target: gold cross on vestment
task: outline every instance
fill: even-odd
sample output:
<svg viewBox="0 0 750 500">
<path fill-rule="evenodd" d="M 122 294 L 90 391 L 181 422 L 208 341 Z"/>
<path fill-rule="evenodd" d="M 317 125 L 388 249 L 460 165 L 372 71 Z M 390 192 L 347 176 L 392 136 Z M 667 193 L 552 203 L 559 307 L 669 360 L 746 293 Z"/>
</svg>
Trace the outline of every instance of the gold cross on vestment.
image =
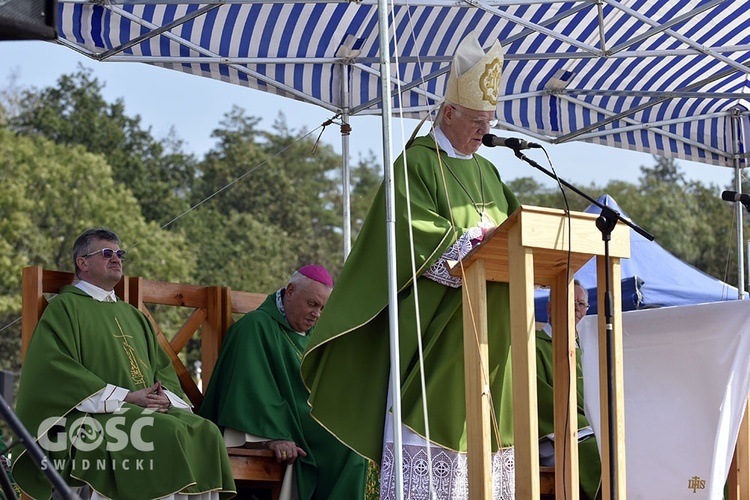
<svg viewBox="0 0 750 500">
<path fill-rule="evenodd" d="M 141 385 L 145 388 L 148 387 L 146 383 L 143 375 L 138 365 L 138 361 L 136 356 L 134 347 L 128 343 L 128 337 L 132 338 L 133 337 L 124 333 L 117 318 L 114 318 L 121 335 L 112 335 L 116 338 L 122 338 L 123 348 L 130 363 L 131 378 L 136 385 Z"/>
</svg>

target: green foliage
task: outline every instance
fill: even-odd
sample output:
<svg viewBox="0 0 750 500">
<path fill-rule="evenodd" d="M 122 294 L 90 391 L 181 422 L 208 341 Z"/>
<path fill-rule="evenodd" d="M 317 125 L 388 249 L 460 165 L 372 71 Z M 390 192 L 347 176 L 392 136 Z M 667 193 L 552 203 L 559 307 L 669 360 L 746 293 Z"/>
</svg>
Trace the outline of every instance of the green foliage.
<svg viewBox="0 0 750 500">
<path fill-rule="evenodd" d="M 196 257 L 196 269 L 193 277 L 195 284 L 229 286 L 235 290 L 269 293 L 286 284 L 286 280 L 295 269 L 296 255 L 296 240 L 278 229 L 255 220 L 251 214 L 234 211 L 227 215 L 220 213 L 212 207 L 201 207 L 191 213 L 182 230 L 185 234 L 188 241 L 197 242 L 192 250 Z"/>
<path fill-rule="evenodd" d="M 529 176 L 506 181 L 511 190 L 515 193 L 521 203 L 525 205 L 548 207 L 564 209 L 567 208 L 574 211 L 580 211 L 586 208 L 590 204 L 584 198 L 564 187 L 565 197 L 559 187 L 547 188 Z M 579 188 L 585 193 L 587 193 L 595 199 L 598 195 L 590 193 L 597 193 L 600 189 L 592 184 L 589 188 Z"/>
<path fill-rule="evenodd" d="M 336 190 L 335 173 L 342 162 L 329 146 L 319 146 L 313 155 L 314 138 L 296 140 L 292 131 L 288 130 L 282 118 L 276 123 L 274 132 L 260 132 L 256 128 L 259 119 L 246 116 L 245 111 L 235 107 L 212 135 L 218 139 L 218 144 L 199 165 L 201 176 L 193 190 L 193 204 L 198 203 L 212 196 L 211 208 L 229 219 L 234 212 L 248 214 L 261 226 L 265 226 L 270 233 L 295 240 L 296 256 L 290 263 L 292 269 L 311 262 L 330 266 L 341 262 L 340 213 L 333 212 L 330 201 Z M 265 257 L 256 255 L 260 265 Z M 252 233 L 245 233 L 245 237 L 255 238 Z"/>
<path fill-rule="evenodd" d="M 89 151 L 103 156 L 112 168 L 114 180 L 127 186 L 140 202 L 142 212 L 148 220 L 165 222 L 178 213 L 188 208 L 185 195 L 195 175 L 195 159 L 182 151 L 182 143 L 178 140 L 167 139 L 163 143 L 154 139 L 149 130 L 142 129 L 140 116 L 130 116 L 126 114 L 124 101 L 119 99 L 112 103 L 106 102 L 101 93 L 103 86 L 97 79 L 91 76 L 91 70 L 80 66 L 75 74 L 60 76 L 57 86 L 40 90 L 32 89 L 24 91 L 18 115 L 12 118 L 10 122 L 15 130 L 23 133 L 43 135 L 58 144 L 71 146 L 80 145 Z"/>
<path fill-rule="evenodd" d="M 213 133 L 217 145 L 200 160 L 184 152 L 184 144 L 173 136 L 158 141 L 141 123 L 140 117 L 127 115 L 124 101 L 107 102 L 102 95 L 102 84 L 81 66 L 75 73 L 61 77 L 54 88 L 20 89 L 12 85 L 0 90 L 0 184 L 5 188 L 0 196 L 0 329 L 19 317 L 21 268 L 32 265 L 72 271 L 69 253 L 74 239 L 86 227 L 105 226 L 117 231 L 129 252 L 125 273 L 166 281 L 229 286 L 237 290 L 268 293 L 283 285 L 297 266 L 313 263 L 326 265 L 335 277 L 342 266 L 342 227 L 343 199 L 340 156 L 328 145 L 315 143 L 317 135 L 289 129 L 282 114 L 268 131 L 261 128 L 259 120 L 238 107 L 229 112 Z M 731 204 L 720 202 L 717 186 L 687 181 L 675 160 L 654 157 L 654 166 L 641 168 L 642 175 L 637 184 L 620 181 L 580 188 L 594 198 L 607 192 L 667 250 L 708 273 L 733 284 L 735 280 L 736 241 Z M 382 180 L 383 164 L 371 153 L 353 165 L 350 176 L 352 233 L 355 238 Z M 523 204 L 566 208 L 560 189 L 547 187 L 528 177 L 506 180 Z M 20 321 L 0 332 L 0 368 L 18 369 L 20 342 Z M 159 309 L 153 313 L 168 336 L 173 335 L 181 313 Z M 566 188 L 569 209 L 582 211 L 589 202 Z M 199 344 L 191 340 L 186 356 L 189 362 L 199 357 Z"/>
<path fill-rule="evenodd" d="M 351 170 L 350 178 L 351 182 L 350 200 L 352 229 L 352 234 L 355 238 L 360 230 L 377 191 L 383 179 L 383 165 L 375 159 L 374 155 L 371 151 L 367 158 L 360 157 L 358 163 Z"/>
<path fill-rule="evenodd" d="M 726 273 L 728 258 L 736 259 L 736 245 L 727 240 L 728 233 L 734 233 L 731 207 L 719 198 L 720 187 L 712 184 L 707 186 L 700 183 L 687 181 L 674 159 L 654 157 L 655 163 L 653 167 L 642 167 L 638 191 L 631 191 L 622 197 L 632 209 L 623 208 L 637 221 L 655 237 L 656 241 L 673 254 L 700 269 L 730 283 L 736 283 L 736 275 Z"/>
<path fill-rule="evenodd" d="M 130 250 L 126 273 L 159 276 L 163 279 L 191 279 L 193 262 L 180 235 L 159 231 L 155 224 L 146 222 L 141 215 L 139 203 L 127 188 L 115 182 L 110 168 L 101 157 L 87 152 L 81 147 L 58 146 L 44 138 L 19 136 L 9 130 L 0 128 L 0 157 L 2 161 L 0 180 L 5 189 L 0 197 L 0 318 L 13 318 L 21 315 L 21 271 L 24 266 L 41 265 L 46 268 L 73 271 L 70 253 L 74 240 L 85 229 L 91 227 L 108 227 L 120 234 L 123 248 L 129 248 L 136 239 L 156 231 L 147 241 Z M 4 347 L 6 366 L 9 359 L 15 367 L 19 360 L 17 343 L 20 338 L 20 322 L 2 333 L 1 339 L 11 339 Z"/>
</svg>

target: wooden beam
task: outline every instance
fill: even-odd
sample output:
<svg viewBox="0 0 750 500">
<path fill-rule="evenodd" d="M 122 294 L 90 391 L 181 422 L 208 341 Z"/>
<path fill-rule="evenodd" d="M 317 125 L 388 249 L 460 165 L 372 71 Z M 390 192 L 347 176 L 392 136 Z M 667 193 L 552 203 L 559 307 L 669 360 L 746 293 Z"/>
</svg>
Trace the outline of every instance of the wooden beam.
<svg viewBox="0 0 750 500">
<path fill-rule="evenodd" d="M 567 500 L 578 500 L 579 494 L 577 407 L 577 376 L 575 330 L 575 290 L 572 273 L 569 274 L 562 269 L 551 292 L 552 307 L 553 357 L 554 383 L 554 422 L 555 444 L 555 491 Z"/>
<path fill-rule="evenodd" d="M 473 499 L 492 500 L 492 479 L 489 378 L 486 283 L 484 261 L 478 259 L 471 267 L 465 270 L 462 289 L 463 299 L 463 331 L 464 347 L 466 415 L 468 454 L 467 460 L 469 497 Z"/>
<path fill-rule="evenodd" d="M 193 311 L 193 312 L 173 338 L 170 343 L 174 351 L 178 353 L 182 351 L 189 341 L 204 322 L 207 316 L 206 309 L 200 308 Z"/>
<path fill-rule="evenodd" d="M 536 372 L 536 344 L 534 314 L 534 255 L 532 249 L 521 246 L 520 228 L 516 225 L 510 228 L 508 235 L 509 273 L 511 323 L 511 347 L 513 374 L 513 396 L 514 446 L 516 473 L 516 497 L 520 499 L 538 499 L 540 494 Z"/>
</svg>

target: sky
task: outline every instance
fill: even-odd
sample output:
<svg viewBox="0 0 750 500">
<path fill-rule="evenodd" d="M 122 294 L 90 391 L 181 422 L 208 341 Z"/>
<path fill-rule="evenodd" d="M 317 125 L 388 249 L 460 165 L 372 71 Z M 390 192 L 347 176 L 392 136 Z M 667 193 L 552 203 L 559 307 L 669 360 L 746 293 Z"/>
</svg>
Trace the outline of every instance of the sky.
<svg viewBox="0 0 750 500">
<path fill-rule="evenodd" d="M 127 115 L 140 115 L 143 127 L 149 127 L 157 140 L 167 137 L 173 128 L 178 137 L 185 141 L 186 149 L 200 157 L 215 144 L 210 134 L 219 124 L 225 114 L 235 105 L 246 109 L 249 115 L 261 118 L 260 129 L 270 129 L 281 111 L 285 115 L 289 128 L 297 131 L 314 129 L 333 116 L 331 112 L 317 106 L 202 77 L 133 62 L 97 62 L 63 46 L 41 41 L 0 41 L 0 88 L 7 87 L 13 74 L 17 86 L 42 88 L 55 85 L 60 75 L 75 72 L 79 63 L 93 70 L 93 75 L 104 85 L 103 94 L 107 101 L 123 98 Z M 652 155 L 585 143 L 554 145 L 544 143 L 559 177 L 582 189 L 592 184 L 603 185 L 614 179 L 636 183 L 642 166 L 654 166 Z M 380 162 L 383 157 L 381 118 L 376 116 L 351 117 L 350 156 L 353 165 L 361 154 L 367 156 L 371 150 Z M 495 164 L 505 181 L 527 176 L 548 187 L 555 186 L 554 181 L 514 156 L 510 149 L 482 147 L 479 152 Z M 689 179 L 717 185 L 717 198 L 726 186 L 732 183 L 732 170 L 725 168 L 678 160 L 678 165 Z M 397 156 L 405 140 L 417 125 L 416 120 L 394 120 L 392 126 L 392 158 Z M 341 153 L 341 138 L 338 125 L 326 128 L 321 140 Z M 549 166 L 542 150 L 531 150 L 525 153 L 544 167 Z M 601 193 L 587 193 L 595 198 Z M 510 135 L 498 131 L 497 135 Z"/>
</svg>

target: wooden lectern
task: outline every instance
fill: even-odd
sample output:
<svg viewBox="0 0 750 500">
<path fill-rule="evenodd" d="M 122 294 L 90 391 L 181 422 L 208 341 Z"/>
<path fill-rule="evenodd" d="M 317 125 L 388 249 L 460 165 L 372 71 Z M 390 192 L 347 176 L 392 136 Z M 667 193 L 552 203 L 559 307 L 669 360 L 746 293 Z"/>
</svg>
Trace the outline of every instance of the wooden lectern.
<svg viewBox="0 0 750 500">
<path fill-rule="evenodd" d="M 609 250 L 610 260 L 606 263 L 604 242 L 595 222 L 597 215 L 575 212 L 568 214 L 562 210 L 521 206 L 504 223 L 486 234 L 484 240 L 460 262 L 450 263 L 451 275 L 463 276 L 465 376 L 467 408 L 469 499 L 492 499 L 491 456 L 488 382 L 483 377 L 489 372 L 486 289 L 486 281 L 509 282 L 510 292 L 516 499 L 538 499 L 540 494 L 539 473 L 534 302 L 534 285 L 551 286 L 554 361 L 555 416 L 555 492 L 561 498 L 578 499 L 578 456 L 576 418 L 575 328 L 573 274 L 594 256 L 598 256 L 598 303 L 603 304 L 605 266 L 609 266 L 612 286 L 614 364 L 613 368 L 616 464 L 609 464 L 608 430 L 604 425 L 602 456 L 603 496 L 609 498 L 609 467 L 615 467 L 617 472 L 616 496 L 625 499 L 624 428 L 622 374 L 620 259 L 630 256 L 629 227 L 619 223 L 612 233 Z M 605 337 L 600 335 L 600 380 L 607 380 Z M 602 422 L 606 422 L 609 414 L 607 384 L 601 384 Z M 604 318 L 600 314 L 600 332 L 604 331 Z"/>
</svg>

